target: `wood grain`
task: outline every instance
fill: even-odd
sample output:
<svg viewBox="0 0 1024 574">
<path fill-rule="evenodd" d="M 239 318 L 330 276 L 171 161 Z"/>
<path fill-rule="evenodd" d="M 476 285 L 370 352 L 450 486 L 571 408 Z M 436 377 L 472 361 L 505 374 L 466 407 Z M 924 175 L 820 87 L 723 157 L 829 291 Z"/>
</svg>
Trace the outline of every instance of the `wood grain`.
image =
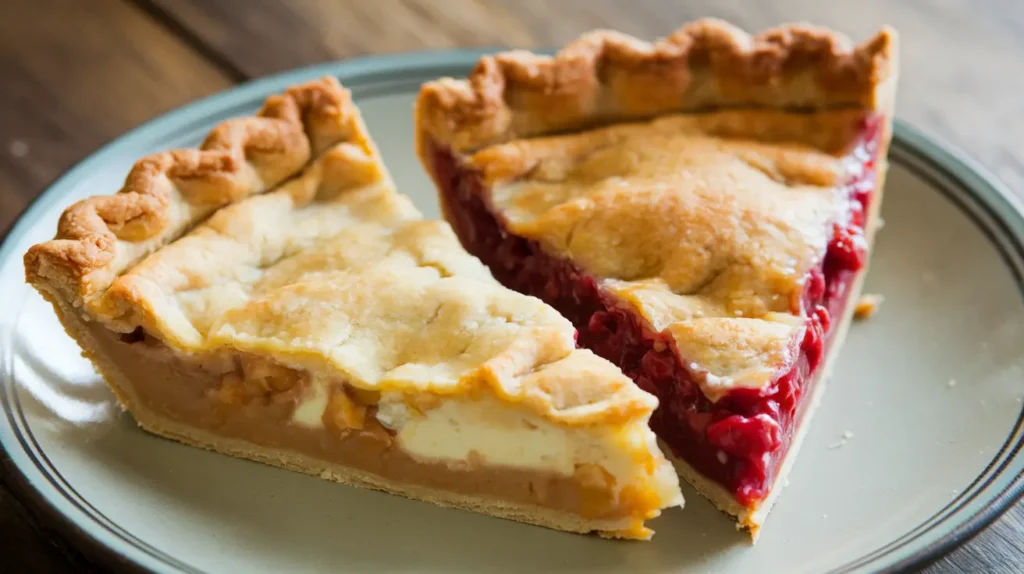
<svg viewBox="0 0 1024 574">
<path fill-rule="evenodd" d="M 593 28 L 615 28 L 650 40 L 668 34 L 682 22 L 702 16 L 722 17 L 750 30 L 759 30 L 787 21 L 809 21 L 847 31 L 854 39 L 864 38 L 885 23 L 901 30 L 902 63 L 898 115 L 933 135 L 955 143 L 1017 190 L 1024 190 L 1024 99 L 1013 94 L 1024 94 L 1024 6 L 1005 0 L 852 0 L 841 1 L 791 0 L 752 2 L 745 0 L 440 0 L 377 0 L 370 2 L 243 0 L 142 0 L 144 4 L 191 29 L 203 43 L 251 77 L 290 68 L 362 54 L 442 47 L 503 45 L 519 47 L 557 46 Z"/>
<path fill-rule="evenodd" d="M 24 205 L 38 194 L 47 183 L 104 142 L 173 107 L 229 86 L 231 81 L 144 13 L 119 0 L 2 0 L 0 7 L 0 156 L 0 229 L 5 229 Z"/>
<path fill-rule="evenodd" d="M 739 0 L 261 0 L 0 0 L 0 229 L 55 176 L 102 143 L 162 111 L 241 80 L 304 65 L 358 55 L 435 48 L 494 46 L 555 47 L 592 28 L 616 28 L 647 39 L 665 35 L 681 22 L 701 16 L 721 16 L 753 31 L 786 21 L 805 20 L 840 28 L 860 39 L 885 23 L 901 30 L 902 64 L 898 114 L 923 130 L 955 144 L 1024 196 L 1024 11 L 1024 2 L 1009 0 L 779 0 L 760 2 Z M 32 572 L 87 571 L 93 562 L 63 540 L 7 487 L 0 486 L 0 539 L 4 548 L 17 548 L 4 556 L 0 570 Z M 960 572 L 1024 572 L 1024 507 L 1018 506 L 980 536 L 929 568 L 929 574 Z"/>
<path fill-rule="evenodd" d="M 530 45 L 533 37 L 526 25 L 513 17 L 514 6 L 506 9 L 497 3 L 485 0 L 449 0 L 441 4 L 410 0 L 389 0 L 365 2 L 335 2 L 316 0 L 222 0 L 211 2 L 200 0 L 139 0 L 139 4 L 161 19 L 169 19 L 192 31 L 198 39 L 224 59 L 230 61 L 248 76 L 254 77 L 322 61 L 373 53 L 388 53 L 427 49 L 500 45 Z"/>
</svg>

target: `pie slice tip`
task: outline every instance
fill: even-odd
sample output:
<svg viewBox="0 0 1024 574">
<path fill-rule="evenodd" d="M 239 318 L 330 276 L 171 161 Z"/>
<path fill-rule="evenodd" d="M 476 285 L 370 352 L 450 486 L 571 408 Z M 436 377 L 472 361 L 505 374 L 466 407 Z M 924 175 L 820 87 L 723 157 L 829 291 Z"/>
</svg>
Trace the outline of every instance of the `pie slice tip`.
<svg viewBox="0 0 1024 574">
<path fill-rule="evenodd" d="M 577 326 L 580 345 L 615 363 L 639 386 L 660 398 L 651 424 L 682 475 L 755 537 L 784 483 L 849 322 L 865 271 L 882 195 L 898 71 L 896 33 L 887 27 L 857 46 L 837 32 L 807 25 L 787 25 L 753 36 L 719 20 L 702 19 L 653 44 L 608 30 L 587 34 L 550 57 L 519 51 L 483 56 L 466 80 L 443 79 L 423 85 L 416 106 L 418 155 L 438 188 L 442 210 L 466 249 L 481 259 L 502 284 L 548 302 Z"/>
<path fill-rule="evenodd" d="M 644 524 L 665 508 L 683 504 L 677 480 L 647 424 L 658 400 L 638 388 L 609 362 L 575 346 L 575 328 L 548 305 L 500 286 L 479 261 L 465 252 L 446 222 L 423 220 L 408 198 L 397 193 L 347 91 L 330 78 L 271 97 L 256 116 L 230 120 L 214 129 L 198 149 L 167 152 L 139 160 L 118 194 L 85 199 L 64 212 L 55 239 L 30 248 L 25 257 L 27 280 L 52 303 L 59 318 L 143 429 L 189 444 L 337 481 L 564 530 L 646 540 L 653 533 Z"/>
</svg>

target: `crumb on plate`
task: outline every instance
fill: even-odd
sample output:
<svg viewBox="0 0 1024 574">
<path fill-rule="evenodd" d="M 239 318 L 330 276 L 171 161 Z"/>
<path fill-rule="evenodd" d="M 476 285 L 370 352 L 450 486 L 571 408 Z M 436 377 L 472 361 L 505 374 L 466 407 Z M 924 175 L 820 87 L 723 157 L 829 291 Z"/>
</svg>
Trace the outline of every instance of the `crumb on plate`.
<svg viewBox="0 0 1024 574">
<path fill-rule="evenodd" d="M 843 447 L 850 439 L 854 437 L 854 432 L 847 430 L 842 433 L 841 438 L 837 442 L 833 443 L 828 446 L 829 449 L 837 449 Z"/>
<path fill-rule="evenodd" d="M 876 294 L 863 294 L 858 300 L 855 307 L 854 314 L 856 319 L 865 319 L 869 318 L 876 313 L 884 299 L 882 295 Z"/>
</svg>

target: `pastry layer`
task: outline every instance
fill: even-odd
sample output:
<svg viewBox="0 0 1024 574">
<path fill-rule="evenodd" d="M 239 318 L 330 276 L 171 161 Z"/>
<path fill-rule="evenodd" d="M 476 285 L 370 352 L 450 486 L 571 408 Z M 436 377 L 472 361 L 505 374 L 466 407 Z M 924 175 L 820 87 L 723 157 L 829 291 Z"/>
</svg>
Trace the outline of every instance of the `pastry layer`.
<svg viewBox="0 0 1024 574">
<path fill-rule="evenodd" d="M 805 329 L 801 304 L 805 281 L 812 267 L 820 265 L 836 225 L 844 225 L 851 205 L 843 187 L 846 174 L 842 159 L 800 144 L 721 137 L 745 116 L 747 125 L 774 126 L 760 134 L 805 133 L 806 118 L 773 112 L 664 117 L 650 123 L 619 125 L 574 135 L 520 141 L 484 149 L 468 159 L 466 168 L 480 172 L 489 195 L 485 198 L 510 233 L 535 241 L 547 252 L 566 259 L 599 281 L 599 287 L 643 317 L 655 332 L 669 335 L 708 398 L 715 401 L 736 387 L 759 389 L 771 384 L 777 370 L 793 367 L 797 342 Z M 861 116 L 842 112 L 812 119 L 833 133 L 847 133 L 864 122 Z"/>
<path fill-rule="evenodd" d="M 96 303 L 119 331 L 141 329 L 182 353 L 239 351 L 273 358 L 277 363 L 331 377 L 343 376 L 348 384 L 366 391 L 462 395 L 483 388 L 506 402 L 519 403 L 561 425 L 629 422 L 654 409 L 656 399 L 636 389 L 610 364 L 575 348 L 575 329 L 549 306 L 501 287 L 478 261 L 464 251 L 445 222 L 423 221 L 405 197 L 396 194 L 387 181 L 374 176 L 367 185 L 324 194 L 324 185 L 339 178 L 326 176 L 325 163 L 332 161 L 333 149 L 298 177 L 279 190 L 226 207 L 186 236 L 148 257 L 116 280 Z"/>
<path fill-rule="evenodd" d="M 862 232 L 869 196 L 875 185 L 873 157 L 880 145 L 878 121 L 853 110 L 802 115 L 773 112 L 729 112 L 665 117 L 649 123 L 619 125 L 572 135 L 525 140 L 489 147 L 446 168 L 443 146 L 436 167 L 444 186 L 462 186 L 443 198 L 446 211 L 470 250 L 492 266 L 517 266 L 516 253 L 499 253 L 501 245 L 473 241 L 486 235 L 470 219 L 488 214 L 468 214 L 475 194 L 507 234 L 522 238 L 592 282 L 611 306 L 637 314 L 645 329 L 666 338 L 705 397 L 714 403 L 735 390 L 762 391 L 774 383 L 777 373 L 795 368 L 808 317 L 814 314 L 819 285 L 848 267 L 855 272 L 863 266 L 867 244 Z M 832 154 L 798 142 L 800 133 L 819 134 L 812 126 L 828 133 L 852 136 Z M 757 140 L 739 136 L 735 125 L 756 126 Z M 545 299 L 543 285 L 515 286 Z M 536 268 L 528 282 L 535 283 L 553 270 Z M 516 269 L 494 270 L 507 285 Z M 556 301 L 554 292 L 548 301 L 564 312 L 569 301 Z M 771 143 L 772 136 L 789 137 L 789 143 Z M 581 331 L 602 329 L 591 321 Z M 560 281 L 556 273 L 547 281 Z"/>
</svg>

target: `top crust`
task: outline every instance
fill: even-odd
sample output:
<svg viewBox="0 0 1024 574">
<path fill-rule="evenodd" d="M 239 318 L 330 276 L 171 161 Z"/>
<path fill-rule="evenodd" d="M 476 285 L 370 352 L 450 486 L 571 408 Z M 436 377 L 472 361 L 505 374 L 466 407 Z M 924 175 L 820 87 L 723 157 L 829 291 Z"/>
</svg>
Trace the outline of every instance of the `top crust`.
<svg viewBox="0 0 1024 574">
<path fill-rule="evenodd" d="M 575 346 L 575 330 L 569 322 L 538 300 L 500 287 L 479 261 L 463 250 L 447 223 L 423 220 L 409 199 L 398 194 L 348 92 L 332 79 L 324 79 L 269 99 L 258 116 L 231 120 L 214 129 L 200 149 L 161 153 L 138 162 L 119 195 L 86 198 L 63 213 L 57 239 L 32 247 L 25 257 L 28 279 L 62 313 L 73 312 L 112 331 L 126 333 L 139 329 L 190 362 L 198 361 L 214 372 L 242 352 L 364 390 L 472 398 L 483 389 L 504 403 L 518 404 L 561 426 L 633 429 L 654 442 L 646 424 L 658 400 L 639 388 L 609 362 Z M 632 442 L 627 446 L 639 453 L 655 452 L 650 445 Z"/>
<path fill-rule="evenodd" d="M 482 57 L 466 80 L 442 79 L 423 85 L 416 105 L 421 154 L 427 137 L 458 152 L 469 152 L 494 143 L 588 127 L 614 121 L 648 118 L 664 114 L 736 107 L 767 107 L 799 110 L 841 108 L 891 111 L 895 86 L 897 38 L 894 30 L 886 28 L 856 47 L 845 36 L 827 29 L 803 24 L 789 24 L 753 36 L 722 20 L 706 19 L 687 24 L 668 37 L 651 44 L 615 31 L 593 31 L 571 43 L 552 57 L 517 50 Z"/>
<path fill-rule="evenodd" d="M 27 281 L 80 307 L 101 295 L 116 277 L 139 260 L 173 240 L 220 207 L 251 195 L 268 191 L 295 174 L 326 149 L 340 142 L 352 141 L 361 147 L 371 147 L 349 93 L 332 77 L 289 88 L 286 93 L 269 97 L 256 116 L 229 119 L 212 130 L 198 149 L 174 150 L 155 154 L 137 161 L 117 194 L 89 197 L 69 207 L 61 216 L 55 239 L 32 247 L 24 257 Z"/>
</svg>

